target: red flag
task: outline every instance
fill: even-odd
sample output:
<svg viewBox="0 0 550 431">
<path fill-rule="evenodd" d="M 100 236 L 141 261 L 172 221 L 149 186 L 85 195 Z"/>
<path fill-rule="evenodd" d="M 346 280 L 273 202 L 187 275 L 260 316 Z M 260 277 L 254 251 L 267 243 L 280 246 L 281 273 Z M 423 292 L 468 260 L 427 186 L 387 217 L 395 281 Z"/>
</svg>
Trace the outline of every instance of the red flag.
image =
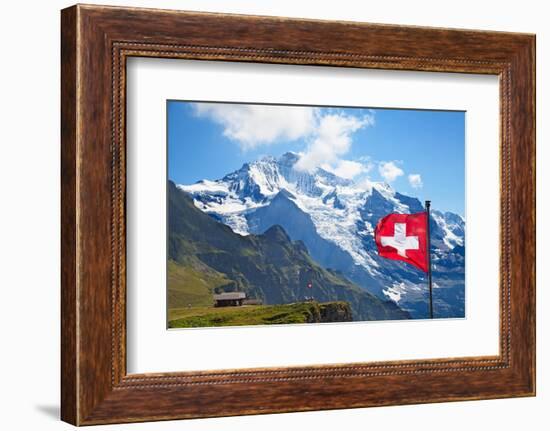
<svg viewBox="0 0 550 431">
<path fill-rule="evenodd" d="M 378 223 L 375 229 L 375 239 L 378 249 L 379 255 L 389 259 L 404 261 L 420 269 L 425 272 L 428 272 L 427 227 L 427 212 L 412 214 L 390 214 L 382 218 Z"/>
</svg>

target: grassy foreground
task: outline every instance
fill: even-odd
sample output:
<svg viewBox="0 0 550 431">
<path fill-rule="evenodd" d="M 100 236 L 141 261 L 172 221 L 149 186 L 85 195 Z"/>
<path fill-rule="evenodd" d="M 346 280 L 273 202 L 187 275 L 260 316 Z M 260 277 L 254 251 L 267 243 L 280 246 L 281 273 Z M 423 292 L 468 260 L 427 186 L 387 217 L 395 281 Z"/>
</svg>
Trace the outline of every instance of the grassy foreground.
<svg viewBox="0 0 550 431">
<path fill-rule="evenodd" d="M 168 328 L 180 328 L 226 326 L 259 325 L 309 323 L 347 322 L 353 320 L 351 310 L 347 302 L 338 301 L 325 303 L 311 302 L 305 302 L 277 305 L 257 305 L 234 307 L 195 307 L 170 309 Z"/>
</svg>

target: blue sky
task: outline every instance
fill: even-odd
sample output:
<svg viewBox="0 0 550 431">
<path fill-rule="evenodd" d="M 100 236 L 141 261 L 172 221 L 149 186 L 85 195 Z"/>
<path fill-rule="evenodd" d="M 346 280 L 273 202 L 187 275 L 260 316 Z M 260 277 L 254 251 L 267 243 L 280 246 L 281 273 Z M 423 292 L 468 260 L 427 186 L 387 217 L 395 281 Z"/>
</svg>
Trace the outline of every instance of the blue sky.
<svg viewBox="0 0 550 431">
<path fill-rule="evenodd" d="M 434 208 L 464 215 L 465 159 L 465 112 L 441 111 L 351 108 L 333 108 L 209 103 L 205 104 L 179 101 L 168 101 L 168 177 L 177 184 L 190 184 L 202 179 L 217 179 L 241 167 L 243 163 L 252 161 L 267 155 L 278 156 L 288 151 L 303 153 L 300 169 L 311 170 L 319 166 L 358 181 L 367 178 L 372 181 L 386 181 L 397 191 L 423 200 L 430 199 Z"/>
</svg>

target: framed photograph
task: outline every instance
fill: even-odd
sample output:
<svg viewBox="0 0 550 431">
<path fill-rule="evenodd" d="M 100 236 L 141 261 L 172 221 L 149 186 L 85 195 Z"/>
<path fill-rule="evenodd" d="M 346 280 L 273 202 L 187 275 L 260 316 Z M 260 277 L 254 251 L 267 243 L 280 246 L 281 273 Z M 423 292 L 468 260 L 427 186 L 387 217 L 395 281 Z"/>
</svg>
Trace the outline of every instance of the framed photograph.
<svg viewBox="0 0 550 431">
<path fill-rule="evenodd" d="M 170 100 L 167 107 L 168 176 L 167 281 L 168 328 L 175 328 L 308 323 L 323 323 L 465 317 L 465 235 L 464 200 L 465 112 L 202 102 Z M 427 209 L 418 198 L 397 192 L 395 187 L 414 195 L 424 192 L 424 182 L 432 182 L 431 194 L 447 211 L 431 210 L 431 228 L 428 236 Z M 433 244 L 434 265 L 430 265 L 429 245 Z"/>
<path fill-rule="evenodd" d="M 535 395 L 535 35 L 81 5 L 62 10 L 62 347 L 62 420 L 82 425 L 528 396 Z"/>
</svg>

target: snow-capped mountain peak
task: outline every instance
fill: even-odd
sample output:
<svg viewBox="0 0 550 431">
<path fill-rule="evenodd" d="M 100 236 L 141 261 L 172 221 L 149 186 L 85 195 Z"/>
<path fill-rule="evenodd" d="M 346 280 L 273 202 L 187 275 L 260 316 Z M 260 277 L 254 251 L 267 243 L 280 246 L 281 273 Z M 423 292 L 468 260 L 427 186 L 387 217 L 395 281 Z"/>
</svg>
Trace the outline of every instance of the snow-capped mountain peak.
<svg viewBox="0 0 550 431">
<path fill-rule="evenodd" d="M 357 222 L 358 217 L 365 219 L 371 224 L 376 216 L 392 212 L 405 213 L 422 211 L 423 207 L 418 199 L 399 194 L 388 183 L 363 180 L 358 183 L 340 177 L 321 168 L 308 173 L 293 168 L 300 157 L 298 153 L 288 152 L 278 158 L 267 156 L 249 163 L 217 180 L 202 180 L 192 185 L 178 185 L 179 188 L 191 194 L 197 207 L 210 214 L 217 216 L 237 232 L 246 235 L 250 232 L 246 225 L 246 214 L 266 205 L 281 191 L 285 190 L 291 193 L 297 206 L 312 216 L 318 224 L 319 233 L 329 239 L 333 239 L 333 228 L 329 229 L 329 225 L 336 223 L 347 225 Z M 449 248 L 462 243 L 460 238 L 463 233 L 464 220 L 457 214 L 436 212 L 433 217 L 446 233 L 445 243 Z"/>
</svg>

